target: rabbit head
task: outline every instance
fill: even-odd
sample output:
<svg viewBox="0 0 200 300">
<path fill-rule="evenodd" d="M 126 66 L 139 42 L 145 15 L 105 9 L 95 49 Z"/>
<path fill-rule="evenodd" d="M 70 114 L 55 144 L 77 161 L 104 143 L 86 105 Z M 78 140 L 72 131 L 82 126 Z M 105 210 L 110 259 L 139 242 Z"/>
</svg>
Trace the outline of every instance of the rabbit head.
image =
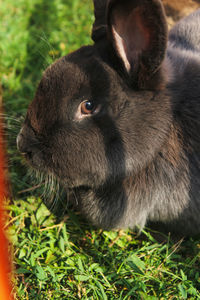
<svg viewBox="0 0 200 300">
<path fill-rule="evenodd" d="M 130 218 L 126 214 L 129 198 L 129 188 L 138 181 L 138 176 L 154 159 L 157 154 L 164 149 L 171 127 L 171 109 L 170 96 L 165 88 L 168 78 L 168 67 L 165 56 L 167 40 L 167 28 L 165 15 L 161 1 L 155 0 L 111 0 L 109 1 L 94 1 L 96 19 L 93 26 L 92 35 L 95 44 L 91 46 L 85 46 L 57 61 L 46 70 L 37 89 L 35 97 L 28 109 L 24 123 L 17 139 L 18 148 L 23 154 L 30 165 L 41 172 L 53 174 L 64 185 L 66 189 L 73 190 L 77 197 L 80 209 L 95 224 L 104 228 L 131 226 L 144 224 L 146 220 L 148 203 L 141 214 L 139 210 L 143 205 L 132 200 L 134 209 Z"/>
</svg>

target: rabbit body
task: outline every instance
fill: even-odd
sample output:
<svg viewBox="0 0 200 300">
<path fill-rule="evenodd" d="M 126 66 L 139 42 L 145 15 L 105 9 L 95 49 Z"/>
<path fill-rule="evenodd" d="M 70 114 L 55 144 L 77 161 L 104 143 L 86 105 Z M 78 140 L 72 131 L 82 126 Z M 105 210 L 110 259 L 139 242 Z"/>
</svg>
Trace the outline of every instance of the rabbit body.
<svg viewBox="0 0 200 300">
<path fill-rule="evenodd" d="M 99 6 L 94 2 L 97 6 L 95 12 L 96 20 L 93 27 L 92 37 L 95 42 L 93 46 L 85 46 L 57 61 L 46 70 L 38 87 L 35 98 L 29 107 L 25 121 L 17 139 L 18 148 L 25 156 L 30 165 L 41 172 L 54 174 L 68 191 L 69 197 L 92 224 L 105 229 L 136 227 L 143 228 L 145 224 L 153 223 L 172 233 L 183 235 L 193 235 L 200 232 L 200 10 L 180 21 L 170 32 L 168 37 L 164 10 L 160 1 L 154 0 L 123 1 L 111 0 Z M 106 16 L 102 15 L 106 9 Z"/>
</svg>

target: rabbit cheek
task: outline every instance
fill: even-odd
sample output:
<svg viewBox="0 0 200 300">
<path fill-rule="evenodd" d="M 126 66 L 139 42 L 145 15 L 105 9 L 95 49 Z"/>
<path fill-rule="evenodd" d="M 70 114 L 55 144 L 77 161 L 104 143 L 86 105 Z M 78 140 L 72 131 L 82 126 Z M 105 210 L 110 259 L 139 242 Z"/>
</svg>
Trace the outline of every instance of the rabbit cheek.
<svg viewBox="0 0 200 300">
<path fill-rule="evenodd" d="M 77 128 L 60 128 L 55 134 L 51 136 L 49 147 L 51 153 L 51 171 L 64 183 L 66 187 L 83 186 L 98 186 L 105 182 L 108 176 L 108 163 L 106 156 L 103 140 L 103 137 L 99 129 Z"/>
<path fill-rule="evenodd" d="M 73 153 L 62 151 L 64 152 L 59 154 L 61 155 L 55 154 L 52 155 L 52 171 L 67 188 L 72 188 L 82 186 L 88 186 L 99 185 L 105 178 L 104 172 L 100 172 L 104 174 L 99 174 L 101 169 L 99 165 L 98 170 L 95 170 L 95 167 L 92 166 L 92 164 L 97 165 L 94 158 L 89 156 L 89 153 L 87 159 L 86 154 L 82 153 L 77 153 L 71 154 Z"/>
</svg>

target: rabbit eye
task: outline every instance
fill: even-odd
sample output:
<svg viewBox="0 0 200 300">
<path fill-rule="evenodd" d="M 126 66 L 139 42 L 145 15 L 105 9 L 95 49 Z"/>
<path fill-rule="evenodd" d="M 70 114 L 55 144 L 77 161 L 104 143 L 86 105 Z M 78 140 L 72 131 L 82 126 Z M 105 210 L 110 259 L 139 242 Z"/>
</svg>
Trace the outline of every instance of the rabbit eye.
<svg viewBox="0 0 200 300">
<path fill-rule="evenodd" d="M 81 103 L 81 113 L 85 115 L 92 114 L 95 110 L 95 106 L 93 102 L 91 101 L 85 101 Z"/>
<path fill-rule="evenodd" d="M 89 117 L 96 114 L 100 111 L 101 105 L 97 105 L 92 101 L 88 100 L 84 100 L 86 101 L 81 102 L 75 115 L 75 120 L 79 121 L 87 117 Z"/>
</svg>

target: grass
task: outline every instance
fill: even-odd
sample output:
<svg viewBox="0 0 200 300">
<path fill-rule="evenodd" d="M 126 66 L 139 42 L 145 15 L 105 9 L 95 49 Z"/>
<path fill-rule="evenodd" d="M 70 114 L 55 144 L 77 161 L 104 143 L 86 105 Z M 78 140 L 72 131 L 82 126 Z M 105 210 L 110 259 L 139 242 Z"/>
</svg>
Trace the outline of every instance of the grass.
<svg viewBox="0 0 200 300">
<path fill-rule="evenodd" d="M 16 272 L 15 281 L 17 289 L 18 299 L 199 299 L 200 295 L 198 290 L 200 285 L 199 270 L 199 241 L 191 240 L 174 244 L 169 241 L 164 244 L 156 242 L 149 233 L 144 234 L 143 238 L 138 238 L 130 231 L 109 232 L 93 229 L 78 216 L 70 212 L 64 223 L 55 224 L 54 218 L 49 213 L 42 203 L 36 210 L 36 198 L 29 198 L 25 201 L 21 201 L 9 206 L 13 221 L 10 227 L 10 233 L 14 244 Z"/>
<path fill-rule="evenodd" d="M 82 45 L 92 43 L 89 35 L 93 19 L 91 2 L 84 0 L 51 0 L 47 1 L 37 0 L 6 0 L 0 2 L 0 71 L 6 119 L 6 127 L 10 177 L 12 189 L 11 202 L 7 204 L 7 230 L 13 243 L 14 279 L 15 286 L 14 293 L 16 299 L 142 299 L 146 300 L 161 299 L 200 299 L 200 239 L 191 239 L 174 243 L 170 239 L 165 243 L 158 243 L 147 230 L 139 238 L 131 231 L 108 232 L 94 229 L 87 224 L 79 215 L 69 211 L 64 223 L 58 221 L 42 203 L 39 190 L 31 190 L 34 184 L 26 174 L 26 170 L 15 145 L 15 139 L 29 103 L 33 97 L 36 86 L 44 69 L 57 58 L 76 49 Z"/>
</svg>

